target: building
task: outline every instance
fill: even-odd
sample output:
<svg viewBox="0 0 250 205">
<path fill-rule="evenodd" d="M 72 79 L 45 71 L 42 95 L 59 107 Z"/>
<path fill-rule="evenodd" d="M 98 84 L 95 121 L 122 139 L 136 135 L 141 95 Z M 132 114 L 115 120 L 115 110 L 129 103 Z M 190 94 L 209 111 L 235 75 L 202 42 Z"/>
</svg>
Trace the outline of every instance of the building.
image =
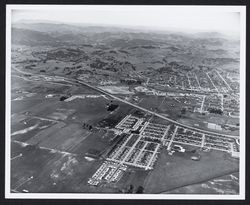
<svg viewBox="0 0 250 205">
<path fill-rule="evenodd" d="M 208 123 L 207 127 L 210 129 L 218 130 L 222 130 L 222 127 L 221 126 L 214 123 Z"/>
</svg>

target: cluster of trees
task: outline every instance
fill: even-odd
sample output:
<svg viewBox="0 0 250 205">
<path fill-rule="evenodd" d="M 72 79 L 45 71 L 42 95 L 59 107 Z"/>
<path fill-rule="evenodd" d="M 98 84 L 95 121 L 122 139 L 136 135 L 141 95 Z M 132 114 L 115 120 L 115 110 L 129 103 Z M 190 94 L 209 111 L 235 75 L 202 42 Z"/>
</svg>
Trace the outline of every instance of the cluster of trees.
<svg viewBox="0 0 250 205">
<path fill-rule="evenodd" d="M 112 51 L 109 51 L 109 53 L 117 54 L 118 53 L 114 50 L 110 50 Z"/>
<path fill-rule="evenodd" d="M 83 128 L 85 129 L 92 130 L 93 126 L 92 128 L 92 125 L 85 123 L 83 123 Z"/>
<path fill-rule="evenodd" d="M 161 143 L 161 140 L 153 138 L 148 137 L 144 137 L 143 140 L 151 142 L 160 143 Z"/>
<path fill-rule="evenodd" d="M 156 49 L 161 47 L 149 45 L 143 45 L 145 46 L 141 46 L 141 48 L 148 49 Z"/>
<path fill-rule="evenodd" d="M 219 108 L 208 108 L 209 113 L 219 114 L 222 115 L 223 113 L 223 111 Z"/>
<path fill-rule="evenodd" d="M 128 54 L 130 53 L 124 50 L 118 50 L 122 53 Z"/>
<path fill-rule="evenodd" d="M 186 113 L 187 109 L 186 108 L 182 108 L 179 114 L 178 113 L 178 117 L 184 117 Z"/>
<path fill-rule="evenodd" d="M 164 73 L 168 73 L 172 71 L 171 67 L 167 66 L 165 66 L 158 68 L 157 71 L 158 72 L 161 74 Z"/>
<path fill-rule="evenodd" d="M 91 53 L 93 55 L 101 55 L 105 54 L 105 52 L 101 50 L 96 50 Z"/>
<path fill-rule="evenodd" d="M 46 62 L 46 60 L 57 59 L 57 60 L 68 61 L 68 60 L 72 61 L 78 61 L 82 59 L 83 60 L 88 60 L 89 58 L 89 56 L 82 51 L 78 49 L 72 49 L 68 48 L 70 49 L 57 50 L 53 51 L 47 53 L 46 59 L 44 59 L 44 62 Z"/>
<path fill-rule="evenodd" d="M 137 134 L 141 134 L 140 133 L 139 129 L 138 129 L 134 131 L 132 129 L 131 133 Z"/>
<path fill-rule="evenodd" d="M 129 85 L 141 85 L 142 83 L 143 82 L 139 79 L 125 78 L 126 79 L 121 79 L 120 81 L 121 83 L 125 83 Z"/>
<path fill-rule="evenodd" d="M 34 65 L 36 64 L 30 64 L 32 65 L 27 65 L 26 64 L 25 69 L 31 69 L 36 66 Z"/>
<path fill-rule="evenodd" d="M 25 77 L 31 77 L 31 75 L 29 74 L 24 74 Z"/>
<path fill-rule="evenodd" d="M 93 45 L 89 44 L 82 44 L 83 47 L 93 47 Z"/>
<path fill-rule="evenodd" d="M 61 96 L 60 99 L 60 101 L 63 101 L 67 99 L 69 97 L 63 96 Z"/>
<path fill-rule="evenodd" d="M 127 189 L 126 189 L 122 191 L 119 192 L 130 193 L 142 194 L 144 192 L 144 188 L 142 186 L 138 186 L 136 190 L 135 187 L 131 184 L 130 184 Z"/>
<path fill-rule="evenodd" d="M 118 105 L 116 104 L 111 104 L 113 103 L 107 105 L 107 111 L 111 111 L 111 112 L 118 108 Z"/>
<path fill-rule="evenodd" d="M 90 67 L 93 68 L 99 69 L 103 69 L 108 63 L 104 62 L 97 58 L 93 63 L 90 63 Z"/>
<path fill-rule="evenodd" d="M 144 117 L 144 113 L 142 111 L 138 110 L 137 110 L 132 114 L 141 118 L 142 117 Z"/>
</svg>

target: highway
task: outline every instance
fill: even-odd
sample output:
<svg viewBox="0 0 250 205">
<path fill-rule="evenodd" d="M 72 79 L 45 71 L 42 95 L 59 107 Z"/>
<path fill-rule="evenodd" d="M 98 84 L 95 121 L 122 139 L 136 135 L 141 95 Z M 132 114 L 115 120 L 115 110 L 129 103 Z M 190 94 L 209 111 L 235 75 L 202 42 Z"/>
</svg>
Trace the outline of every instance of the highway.
<svg viewBox="0 0 250 205">
<path fill-rule="evenodd" d="M 216 135 L 224 137 L 237 138 L 235 139 L 239 138 L 239 136 L 227 135 L 213 132 L 204 130 L 190 126 L 180 123 L 172 119 L 166 117 L 162 115 L 155 112 L 151 111 L 139 106 L 125 100 L 111 94 L 101 89 L 84 82 L 81 80 L 76 80 L 78 83 L 84 85 L 97 91 L 107 95 L 117 100 L 130 105 L 136 108 L 149 113 L 163 119 L 178 125 L 183 127 L 186 128 L 190 129 L 194 131 L 205 133 L 205 134 Z"/>
<path fill-rule="evenodd" d="M 206 134 L 215 135 L 223 137 L 227 137 L 232 138 L 239 139 L 239 136 L 237 136 L 222 134 L 205 130 L 204 130 L 187 125 L 181 123 L 157 113 L 144 108 L 140 106 L 134 104 L 118 97 L 113 95 L 112 94 L 97 87 L 91 85 L 81 80 L 77 79 L 69 78 L 58 76 L 51 76 L 38 74 L 37 76 L 44 77 L 52 77 L 57 79 L 58 81 L 59 79 L 69 83 L 77 83 L 83 85 L 92 89 L 99 92 L 111 97 L 112 98 L 119 101 L 127 104 L 143 111 L 149 113 L 158 117 L 162 119 L 166 120 L 182 127 L 187 128 L 193 131 L 201 132 Z M 26 74 L 34 75 L 34 74 L 26 72 L 24 72 L 16 68 L 13 68 L 17 71 L 21 73 Z"/>
</svg>

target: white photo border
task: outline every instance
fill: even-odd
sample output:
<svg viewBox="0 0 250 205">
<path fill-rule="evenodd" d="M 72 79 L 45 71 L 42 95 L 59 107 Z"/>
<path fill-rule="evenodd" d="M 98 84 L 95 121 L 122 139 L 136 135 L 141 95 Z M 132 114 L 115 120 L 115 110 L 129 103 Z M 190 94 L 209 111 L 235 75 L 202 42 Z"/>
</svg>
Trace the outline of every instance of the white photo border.
<svg viewBox="0 0 250 205">
<path fill-rule="evenodd" d="M 10 141 L 11 115 L 11 14 L 12 10 L 51 10 L 52 8 L 58 10 L 79 10 L 86 8 L 96 7 L 101 8 L 107 7 L 111 9 L 115 7 L 140 7 L 145 5 L 6 5 L 6 79 L 6 97 L 5 108 L 6 112 L 5 117 L 5 191 L 5 198 L 12 199 L 153 199 L 157 200 L 172 199 L 184 200 L 185 199 L 194 199 L 225 200 L 241 200 L 245 199 L 245 155 L 246 151 L 245 134 L 245 105 L 246 97 L 245 99 L 246 89 L 246 6 L 192 6 L 188 5 L 178 6 L 159 6 L 162 7 L 179 7 L 177 8 L 183 7 L 189 9 L 200 7 L 201 9 L 205 8 L 212 11 L 227 12 L 240 12 L 240 86 L 240 140 L 241 144 L 240 149 L 240 173 L 239 177 L 240 183 L 239 182 L 240 190 L 238 195 L 222 195 L 200 194 L 100 194 L 78 193 L 11 193 L 10 180 L 10 153 L 11 145 Z M 157 8 L 157 5 L 153 6 Z"/>
</svg>

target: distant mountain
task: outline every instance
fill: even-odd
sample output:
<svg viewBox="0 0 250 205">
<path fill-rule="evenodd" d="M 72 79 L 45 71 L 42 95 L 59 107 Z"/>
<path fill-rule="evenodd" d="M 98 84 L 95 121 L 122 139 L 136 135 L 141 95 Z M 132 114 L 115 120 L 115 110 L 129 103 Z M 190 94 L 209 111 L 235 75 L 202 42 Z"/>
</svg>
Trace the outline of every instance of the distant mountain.
<svg viewBox="0 0 250 205">
<path fill-rule="evenodd" d="M 97 26 L 93 25 L 77 24 L 66 24 L 62 23 L 36 22 L 32 21 L 30 22 L 25 21 L 23 22 L 17 22 L 12 24 L 12 27 L 38 31 L 43 32 L 45 32 L 51 34 L 58 34 L 56 33 L 65 34 L 76 34 L 93 33 L 114 32 L 127 32 L 136 31 L 131 29 L 108 26 Z"/>
<path fill-rule="evenodd" d="M 55 33 L 43 32 L 34 30 L 19 28 L 12 28 L 12 42 L 13 44 L 32 45 L 30 46 L 39 45 L 51 45 L 51 46 L 63 44 L 68 43 L 79 44 L 86 43 L 90 42 L 87 36 L 83 34 L 71 33 L 53 32 Z"/>
<path fill-rule="evenodd" d="M 157 45 L 160 44 L 156 42 L 151 40 L 139 39 L 135 38 L 137 39 L 128 40 L 120 39 L 116 39 L 109 42 L 110 46 L 115 47 L 130 47 L 147 46 Z"/>
<path fill-rule="evenodd" d="M 11 26 L 14 28 L 26 29 L 31 30 L 42 32 L 45 32 L 51 34 L 51 33 L 70 34 L 82 33 L 84 29 L 81 27 L 74 26 L 65 24 L 45 23 L 15 23 Z"/>
<path fill-rule="evenodd" d="M 78 24 L 68 24 L 56 22 L 44 22 L 24 21 L 19 22 L 12 23 L 12 28 L 16 28 L 36 31 L 46 33 L 53 37 L 58 37 L 62 40 L 71 41 L 71 39 L 75 41 L 86 41 L 91 40 L 95 42 L 97 41 L 99 42 L 103 40 L 113 40 L 115 45 L 117 43 L 121 43 L 115 40 L 120 38 L 127 41 L 127 43 L 129 39 L 132 44 L 134 39 L 142 39 L 152 41 L 170 42 L 178 42 L 182 41 L 186 42 L 191 40 L 200 41 L 199 43 L 209 43 L 216 44 L 217 42 L 221 43 L 221 41 L 228 40 L 226 36 L 220 33 L 216 32 L 202 32 L 190 34 L 190 33 L 177 32 L 173 32 L 167 31 L 163 32 L 157 31 L 153 32 L 146 32 L 139 29 L 138 30 L 129 28 L 110 26 L 106 26 Z"/>
<path fill-rule="evenodd" d="M 202 38 L 224 38 L 226 37 L 222 34 L 217 32 L 197 32 L 199 33 L 195 33 L 194 32 L 193 37 Z"/>
<path fill-rule="evenodd" d="M 230 32 L 222 34 L 223 33 L 215 32 L 197 32 L 199 33 L 195 33 L 191 35 L 195 38 L 210 39 L 214 38 L 221 39 L 233 40 L 236 41 L 240 39 L 239 35 L 236 33 Z"/>
<path fill-rule="evenodd" d="M 56 38 L 60 41 L 65 42 L 80 43 L 89 43 L 89 39 L 88 36 L 87 36 L 83 34 L 61 34 L 63 35 L 57 34 L 59 35 L 54 36 L 56 35 L 52 36 Z"/>
<path fill-rule="evenodd" d="M 16 44 L 33 45 L 45 45 L 57 42 L 57 39 L 51 36 L 46 33 L 36 31 L 32 30 L 24 29 L 12 28 L 11 35 L 11 37 L 12 43 Z"/>
<path fill-rule="evenodd" d="M 158 75 L 175 72 L 183 73 L 197 69 L 198 72 L 203 69 L 210 70 L 214 68 L 227 69 L 233 69 L 238 67 L 239 63 L 237 59 L 239 58 L 239 41 L 225 38 L 220 34 L 215 32 L 197 33 L 193 35 L 189 33 L 171 32 L 146 32 L 122 28 L 95 26 L 73 25 L 43 22 L 37 23 L 19 23 L 12 24 L 12 43 L 16 44 L 32 46 L 38 46 L 42 45 L 53 47 L 43 52 L 32 53 L 38 58 L 48 60 L 55 60 L 79 64 L 83 63 L 85 65 L 72 66 L 61 70 L 59 69 L 54 72 L 65 72 L 74 75 L 80 72 L 88 72 L 82 68 L 101 73 L 102 72 L 106 75 L 124 75 L 123 77 L 136 70 L 147 73 L 151 73 Z"/>
</svg>

